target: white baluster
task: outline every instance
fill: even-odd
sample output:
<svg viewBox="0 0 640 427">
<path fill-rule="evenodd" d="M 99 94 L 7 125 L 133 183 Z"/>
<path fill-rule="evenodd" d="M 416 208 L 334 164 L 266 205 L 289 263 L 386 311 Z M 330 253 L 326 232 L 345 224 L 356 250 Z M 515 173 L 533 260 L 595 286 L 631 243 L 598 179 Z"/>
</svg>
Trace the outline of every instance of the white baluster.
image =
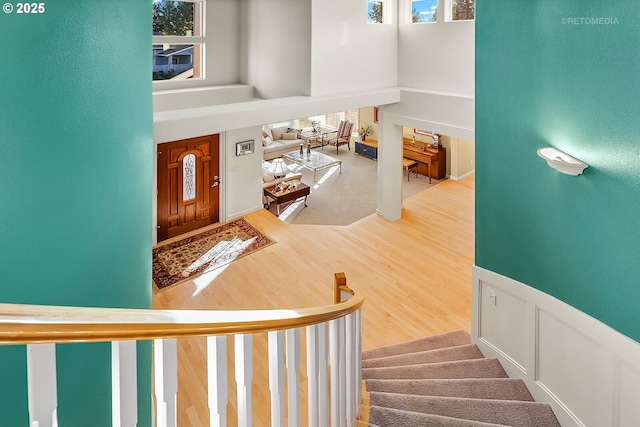
<svg viewBox="0 0 640 427">
<path fill-rule="evenodd" d="M 339 347 L 338 362 L 340 397 L 339 402 L 340 420 L 339 425 L 342 427 L 348 425 L 346 406 L 346 366 L 346 358 L 345 343 L 346 339 L 345 322 L 345 317 L 338 318 L 338 327 L 340 339 L 339 343 L 340 343 Z"/>
<path fill-rule="evenodd" d="M 154 378 L 156 402 L 156 413 L 157 427 L 176 427 L 177 423 L 177 339 L 154 339 Z"/>
<path fill-rule="evenodd" d="M 227 377 L 227 336 L 209 336 L 207 339 L 207 361 L 208 383 L 208 404 L 210 416 L 210 427 L 226 427 L 226 409 L 228 396 Z"/>
<path fill-rule="evenodd" d="M 320 427 L 319 423 L 318 408 L 318 330 L 318 325 L 311 325 L 306 327 L 307 366 L 308 394 L 308 427 Z"/>
<path fill-rule="evenodd" d="M 56 371 L 56 359 L 55 344 L 32 344 L 27 346 L 27 368 L 28 390 L 28 405 L 30 424 L 31 427 L 57 427 L 57 404 Z"/>
<path fill-rule="evenodd" d="M 269 386 L 271 394 L 271 427 L 284 427 L 284 335 L 284 331 L 268 331 L 269 367 Z"/>
<path fill-rule="evenodd" d="M 330 342 L 330 360 L 331 368 L 330 372 L 331 380 L 331 427 L 339 427 L 341 417 L 339 404 L 341 397 L 341 391 L 339 381 L 339 371 L 340 361 L 339 359 L 340 349 L 343 345 L 340 340 L 339 325 L 339 319 L 336 319 L 329 322 Z"/>
<path fill-rule="evenodd" d="M 252 397 L 251 393 L 252 371 L 252 335 L 241 334 L 234 337 L 235 341 L 234 354 L 235 352 L 235 375 L 237 387 L 238 427 L 252 427 Z"/>
<path fill-rule="evenodd" d="M 137 409 L 138 405 L 137 386 L 137 374 L 136 341 L 112 341 L 112 427 L 135 427 L 138 422 L 138 416 Z"/>
<path fill-rule="evenodd" d="M 358 309 L 356 312 L 356 381 L 356 417 L 359 418 L 361 414 L 360 412 L 362 399 L 362 309 Z"/>
<path fill-rule="evenodd" d="M 296 329 L 290 329 L 286 331 L 286 358 L 288 389 L 288 426 L 292 427 L 296 427 L 300 425 L 299 375 L 300 357 L 300 331 L 297 327 Z"/>
<path fill-rule="evenodd" d="M 328 399 L 328 342 L 327 322 L 318 325 L 318 351 L 319 355 L 318 378 L 318 396 L 319 426 L 328 426 L 328 414 L 329 410 Z"/>
<path fill-rule="evenodd" d="M 355 403 L 356 396 L 355 387 L 355 327 L 354 316 L 353 313 L 345 317 L 345 347 L 346 391 L 345 396 L 346 412 L 347 427 L 353 427 L 355 420 Z"/>
</svg>

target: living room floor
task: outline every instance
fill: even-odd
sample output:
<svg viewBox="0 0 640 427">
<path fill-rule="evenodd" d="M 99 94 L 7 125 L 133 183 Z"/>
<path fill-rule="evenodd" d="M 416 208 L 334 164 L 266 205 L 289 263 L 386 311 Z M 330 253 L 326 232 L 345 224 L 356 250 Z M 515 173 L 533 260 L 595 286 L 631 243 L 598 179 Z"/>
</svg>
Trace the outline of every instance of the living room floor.
<svg viewBox="0 0 640 427">
<path fill-rule="evenodd" d="M 317 171 L 317 182 L 313 182 L 313 172 L 295 164 L 288 162 L 296 171 L 303 173 L 302 181 L 311 187 L 311 194 L 308 198 L 306 208 L 303 199 L 288 205 L 282 205 L 279 218 L 284 222 L 290 224 L 337 225 L 348 225 L 375 213 L 377 205 L 377 172 L 378 162 L 354 153 L 354 149 L 348 150 L 345 146 L 341 146 L 337 153 L 335 147 L 324 147 L 323 153 L 342 161 L 342 175 L 338 166 Z M 432 179 L 431 185 L 427 176 L 412 174 L 407 182 L 407 171 L 403 173 L 403 198 L 409 197 L 442 181 Z M 271 204 L 270 211 L 275 215 L 276 211 L 275 205 Z"/>
</svg>

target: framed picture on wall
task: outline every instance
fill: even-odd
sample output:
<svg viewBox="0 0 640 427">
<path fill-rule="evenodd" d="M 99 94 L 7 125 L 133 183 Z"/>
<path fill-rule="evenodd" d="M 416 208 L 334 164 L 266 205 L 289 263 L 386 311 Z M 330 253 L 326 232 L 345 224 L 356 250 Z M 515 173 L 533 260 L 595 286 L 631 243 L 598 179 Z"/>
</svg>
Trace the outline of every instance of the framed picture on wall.
<svg viewBox="0 0 640 427">
<path fill-rule="evenodd" d="M 417 134 L 424 135 L 428 136 L 433 137 L 434 133 L 430 131 L 419 129 L 415 129 L 414 127 L 414 133 Z"/>
<path fill-rule="evenodd" d="M 244 141 L 236 143 L 236 156 L 240 156 L 249 154 L 253 153 L 254 149 L 254 140 L 246 140 L 248 141 Z"/>
</svg>

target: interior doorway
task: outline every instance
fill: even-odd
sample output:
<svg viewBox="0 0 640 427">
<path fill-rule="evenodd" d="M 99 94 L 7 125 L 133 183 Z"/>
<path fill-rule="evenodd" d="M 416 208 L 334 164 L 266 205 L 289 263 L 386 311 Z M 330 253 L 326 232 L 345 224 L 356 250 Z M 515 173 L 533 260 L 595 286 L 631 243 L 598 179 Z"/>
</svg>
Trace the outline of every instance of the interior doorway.
<svg viewBox="0 0 640 427">
<path fill-rule="evenodd" d="M 157 177 L 158 199 L 157 206 L 158 242 L 218 222 L 220 198 L 219 193 L 219 134 L 158 144 Z"/>
</svg>

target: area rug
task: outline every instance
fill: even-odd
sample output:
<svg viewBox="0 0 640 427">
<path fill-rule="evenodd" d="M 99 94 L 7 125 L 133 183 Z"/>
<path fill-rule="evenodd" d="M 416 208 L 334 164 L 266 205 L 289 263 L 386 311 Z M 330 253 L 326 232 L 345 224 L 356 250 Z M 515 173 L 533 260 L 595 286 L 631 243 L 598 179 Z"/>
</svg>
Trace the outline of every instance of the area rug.
<svg viewBox="0 0 640 427">
<path fill-rule="evenodd" d="M 267 246 L 275 242 L 264 235 L 245 220 L 241 218 L 208 230 L 196 235 L 154 248 L 152 252 L 152 272 L 154 285 L 160 290 L 179 283 L 210 270 L 220 267 Z"/>
</svg>

